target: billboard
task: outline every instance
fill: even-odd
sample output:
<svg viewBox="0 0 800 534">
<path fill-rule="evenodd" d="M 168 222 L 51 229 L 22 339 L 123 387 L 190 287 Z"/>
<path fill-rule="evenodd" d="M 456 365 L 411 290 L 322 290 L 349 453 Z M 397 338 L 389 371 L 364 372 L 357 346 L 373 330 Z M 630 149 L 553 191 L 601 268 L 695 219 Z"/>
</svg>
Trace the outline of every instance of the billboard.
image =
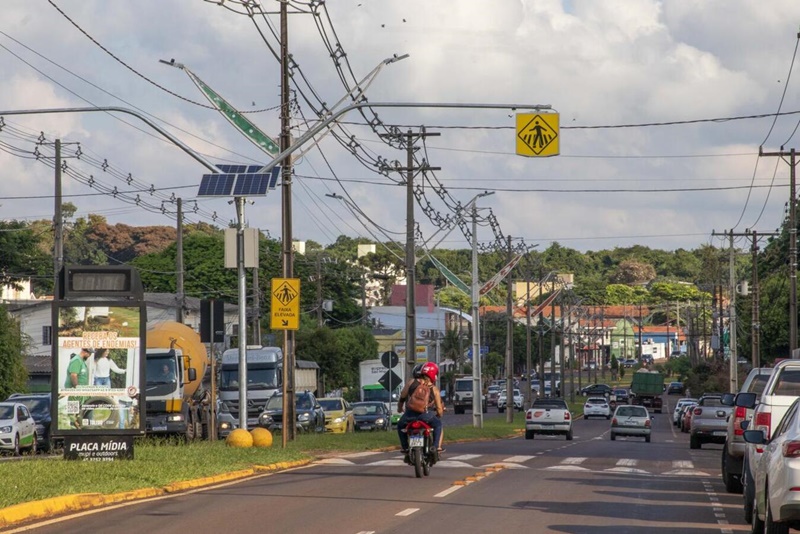
<svg viewBox="0 0 800 534">
<path fill-rule="evenodd" d="M 63 435 L 104 434 L 143 434 L 142 410 L 144 396 L 139 394 L 144 383 L 143 372 L 144 318 L 143 309 L 138 305 L 101 305 L 97 302 L 85 303 L 62 302 L 54 307 L 54 322 L 57 326 L 55 339 L 54 378 L 54 433 Z"/>
</svg>

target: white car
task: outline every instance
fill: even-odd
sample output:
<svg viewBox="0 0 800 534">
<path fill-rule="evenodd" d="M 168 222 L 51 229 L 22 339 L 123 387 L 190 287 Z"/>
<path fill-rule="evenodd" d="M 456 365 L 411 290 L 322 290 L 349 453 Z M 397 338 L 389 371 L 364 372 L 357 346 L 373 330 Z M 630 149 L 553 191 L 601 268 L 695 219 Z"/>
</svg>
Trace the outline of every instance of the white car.
<svg viewBox="0 0 800 534">
<path fill-rule="evenodd" d="M 513 389 L 513 408 L 521 412 L 523 408 L 523 398 L 520 389 Z M 508 403 L 507 394 L 505 390 L 504 390 L 499 394 L 497 404 L 499 413 L 504 413 Z"/>
<path fill-rule="evenodd" d="M 617 436 L 633 436 L 644 437 L 646 442 L 651 442 L 651 429 L 652 419 L 648 411 L 644 406 L 632 405 L 623 405 L 617 407 L 612 419 L 610 431 L 610 440 L 614 441 Z"/>
<path fill-rule="evenodd" d="M 744 431 L 745 442 L 764 448 L 753 471 L 754 498 L 752 516 L 752 532 L 784 533 L 788 534 L 790 528 L 800 528 L 800 495 L 796 490 L 800 485 L 800 423 L 800 398 L 792 403 L 781 422 L 774 428 L 771 438 L 767 438 L 765 430 L 761 429 Z"/>
<path fill-rule="evenodd" d="M 554 435 L 565 435 L 567 440 L 573 440 L 572 417 L 565 400 L 556 398 L 536 399 L 532 406 L 526 413 L 525 432 L 525 439 L 534 439 L 535 434 Z"/>
<path fill-rule="evenodd" d="M 697 399 L 691 398 L 682 398 L 677 401 L 675 408 L 673 412 L 673 425 L 678 427 L 679 422 L 679 418 L 682 408 L 686 405 L 694 403 L 697 403 Z"/>
<path fill-rule="evenodd" d="M 604 417 L 609 420 L 611 416 L 611 408 L 606 398 L 602 397 L 588 397 L 584 404 L 584 418 L 587 419 L 590 417 Z"/>
<path fill-rule="evenodd" d="M 22 449 L 30 449 L 31 454 L 35 454 L 37 449 L 37 443 L 36 424 L 27 407 L 23 403 L 9 402 L 2 402 L 0 405 L 0 450 L 5 450 L 10 451 L 15 455 L 20 455 Z"/>
</svg>

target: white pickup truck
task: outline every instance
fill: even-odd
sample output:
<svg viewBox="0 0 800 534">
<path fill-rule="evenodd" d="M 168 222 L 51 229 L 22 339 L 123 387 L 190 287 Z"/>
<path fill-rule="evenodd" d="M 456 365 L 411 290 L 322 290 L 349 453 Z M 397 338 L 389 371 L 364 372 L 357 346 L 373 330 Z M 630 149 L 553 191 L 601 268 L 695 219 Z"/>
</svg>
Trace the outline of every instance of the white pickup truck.
<svg viewBox="0 0 800 534">
<path fill-rule="evenodd" d="M 545 398 L 535 400 L 532 406 L 526 414 L 525 439 L 534 439 L 535 434 L 561 434 L 565 435 L 567 440 L 573 440 L 572 420 L 572 416 L 565 401 L 557 398 Z"/>
</svg>

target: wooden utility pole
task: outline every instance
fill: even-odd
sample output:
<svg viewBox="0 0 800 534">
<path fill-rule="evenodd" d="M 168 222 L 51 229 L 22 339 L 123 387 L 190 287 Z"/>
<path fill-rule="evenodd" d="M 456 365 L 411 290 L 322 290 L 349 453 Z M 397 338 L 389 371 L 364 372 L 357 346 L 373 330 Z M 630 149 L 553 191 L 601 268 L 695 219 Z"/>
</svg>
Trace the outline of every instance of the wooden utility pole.
<svg viewBox="0 0 800 534">
<path fill-rule="evenodd" d="M 513 290 L 513 282 L 512 275 L 513 269 L 510 269 L 506 277 L 507 285 L 507 297 L 506 302 L 507 324 L 506 359 L 506 389 L 507 395 L 506 418 L 507 423 L 512 423 L 514 416 L 514 404 L 513 363 L 513 331 L 514 327 L 512 294 Z M 507 260 L 510 264 L 513 258 L 512 239 L 510 235 L 507 238 L 508 256 Z"/>
</svg>

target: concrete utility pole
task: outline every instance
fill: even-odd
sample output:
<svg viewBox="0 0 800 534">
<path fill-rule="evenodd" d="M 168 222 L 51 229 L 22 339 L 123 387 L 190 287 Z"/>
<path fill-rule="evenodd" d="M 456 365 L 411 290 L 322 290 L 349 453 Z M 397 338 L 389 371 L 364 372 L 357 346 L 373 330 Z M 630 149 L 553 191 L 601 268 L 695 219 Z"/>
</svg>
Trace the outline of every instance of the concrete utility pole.
<svg viewBox="0 0 800 534">
<path fill-rule="evenodd" d="M 730 392 L 734 393 L 738 391 L 737 356 L 737 339 L 736 296 L 736 282 L 735 265 L 734 242 L 734 234 L 732 229 L 729 236 L 730 240 L 729 278 L 730 286 L 729 323 L 730 356 L 729 356 Z"/>
<path fill-rule="evenodd" d="M 790 357 L 797 359 L 800 355 L 796 353 L 798 340 L 797 289 L 797 235 L 796 198 L 796 148 L 785 152 L 782 146 L 779 152 L 764 152 L 760 146 L 758 156 L 771 156 L 780 157 L 786 161 L 786 156 L 789 156 L 790 174 L 789 219 L 788 229 L 789 243 L 789 269 L 790 287 L 789 310 L 790 331 L 789 339 Z"/>
<path fill-rule="evenodd" d="M 58 280 L 60 271 L 63 264 L 63 227 L 62 204 L 62 182 L 61 159 L 61 139 L 55 139 L 55 193 L 54 197 L 55 201 L 54 212 L 54 287 L 54 296 L 58 286 Z"/>
<path fill-rule="evenodd" d="M 184 275 L 183 238 L 183 219 L 182 198 L 177 198 L 176 232 L 177 236 L 176 241 L 176 261 L 177 281 L 176 285 L 177 293 L 176 322 L 183 324 L 184 320 L 185 298 Z"/>
<path fill-rule="evenodd" d="M 507 297 L 506 302 L 507 324 L 506 361 L 506 384 L 507 400 L 506 419 L 507 423 L 512 423 L 514 416 L 514 404 L 513 363 L 513 332 L 514 328 L 513 309 L 512 294 L 513 290 L 512 269 L 510 269 L 506 277 L 507 283 Z M 508 256 L 506 261 L 511 262 L 513 258 L 512 239 L 510 235 L 507 238 Z"/>
<path fill-rule="evenodd" d="M 405 252 L 406 294 L 406 306 L 405 337 L 407 376 L 411 376 L 412 369 L 416 364 L 416 325 L 415 274 L 416 258 L 415 233 L 415 221 L 414 208 L 415 204 L 414 187 L 414 177 L 417 172 L 429 170 L 440 170 L 440 167 L 431 167 L 426 164 L 419 166 L 415 165 L 414 156 L 416 140 L 428 137 L 439 136 L 439 133 L 427 132 L 423 130 L 417 134 L 409 130 L 401 136 L 404 140 L 407 156 L 406 167 L 398 167 L 394 170 L 406 171 L 406 248 Z M 396 137 L 393 133 L 387 136 Z"/>
<path fill-rule="evenodd" d="M 531 305 L 530 290 L 531 274 L 528 270 L 526 273 L 526 296 L 525 300 L 526 314 L 526 366 L 525 370 L 526 376 L 526 385 L 524 397 L 525 409 L 529 409 L 532 404 L 532 386 L 531 388 L 532 376 L 531 329 Z"/>
<path fill-rule="evenodd" d="M 752 239 L 751 244 L 752 266 L 752 286 L 751 290 L 752 318 L 751 344 L 752 348 L 751 358 L 752 366 L 757 368 L 761 367 L 760 348 L 760 291 L 758 269 L 758 241 L 759 237 L 772 236 L 780 235 L 777 233 L 759 233 L 754 230 L 750 234 Z"/>
</svg>

